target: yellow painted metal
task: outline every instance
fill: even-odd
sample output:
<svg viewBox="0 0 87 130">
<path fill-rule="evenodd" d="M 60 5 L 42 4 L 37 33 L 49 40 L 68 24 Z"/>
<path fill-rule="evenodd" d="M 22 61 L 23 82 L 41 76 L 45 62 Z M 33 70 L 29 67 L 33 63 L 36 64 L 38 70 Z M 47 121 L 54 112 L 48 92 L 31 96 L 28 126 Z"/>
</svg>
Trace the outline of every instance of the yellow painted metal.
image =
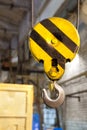
<svg viewBox="0 0 87 130">
<path fill-rule="evenodd" d="M 15 84 L 11 84 L 1 83 L 0 86 L 0 130 L 32 130 L 32 122 L 33 106 L 33 86 L 31 85 Z"/>
<path fill-rule="evenodd" d="M 38 23 L 34 26 L 32 31 L 31 31 L 29 43 L 30 49 L 34 57 L 37 61 L 43 61 L 44 63 L 44 68 L 45 72 L 50 79 L 52 80 L 56 80 L 60 78 L 63 74 L 65 69 L 65 66 L 64 68 L 66 62 L 69 61 L 73 60 L 73 59 L 78 51 L 80 46 L 80 38 L 78 32 L 72 23 L 65 19 L 57 17 L 53 17 L 44 20 Z M 52 59 L 56 59 L 57 61 L 57 65 L 52 65 Z M 58 52 L 58 56 L 56 55 Z M 51 26 L 52 24 L 52 28 Z"/>
</svg>

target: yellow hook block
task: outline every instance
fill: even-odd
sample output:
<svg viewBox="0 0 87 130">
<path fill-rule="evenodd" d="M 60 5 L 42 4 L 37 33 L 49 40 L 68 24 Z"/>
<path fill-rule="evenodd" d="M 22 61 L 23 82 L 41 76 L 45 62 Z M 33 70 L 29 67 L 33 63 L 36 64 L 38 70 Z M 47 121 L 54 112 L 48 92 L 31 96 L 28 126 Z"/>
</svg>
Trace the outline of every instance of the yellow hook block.
<svg viewBox="0 0 87 130">
<path fill-rule="evenodd" d="M 68 61 L 72 61 L 75 56 L 78 52 L 80 45 L 80 38 L 78 32 L 72 23 L 65 19 L 57 17 L 52 17 L 41 21 L 34 26 L 32 30 L 30 35 L 29 44 L 31 52 L 32 53 L 34 57 L 38 62 L 43 61 L 44 66 L 44 70 L 47 75 L 50 78 L 48 79 L 55 80 L 60 79 L 63 74 L 64 74 L 65 68 L 65 63 Z"/>
</svg>

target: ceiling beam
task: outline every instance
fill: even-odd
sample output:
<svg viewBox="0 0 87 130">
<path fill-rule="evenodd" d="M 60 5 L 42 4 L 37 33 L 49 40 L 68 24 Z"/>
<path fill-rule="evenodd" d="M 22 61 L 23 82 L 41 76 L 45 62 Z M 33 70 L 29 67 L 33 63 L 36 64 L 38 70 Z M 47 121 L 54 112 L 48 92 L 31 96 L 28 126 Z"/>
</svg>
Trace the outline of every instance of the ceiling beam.
<svg viewBox="0 0 87 130">
<path fill-rule="evenodd" d="M 8 23 L 12 25 L 17 26 L 17 23 L 12 20 L 11 18 L 1 15 L 0 16 L 0 21 L 2 21 L 6 23 Z"/>
<path fill-rule="evenodd" d="M 20 9 L 26 11 L 30 10 L 29 9 L 29 6 L 27 5 L 19 4 L 15 3 L 17 4 L 12 3 L 8 3 L 0 2 L 0 9 L 11 9 L 9 10 L 16 8 L 16 9 Z"/>
<path fill-rule="evenodd" d="M 62 5 L 57 11 L 55 14 L 55 16 L 64 17 L 62 18 L 67 18 L 71 15 L 69 14 L 72 13 L 76 11 L 77 4 L 77 0 L 71 0 L 73 1 L 69 0 L 66 0 Z"/>
<path fill-rule="evenodd" d="M 15 5 L 23 7 L 28 7 L 29 9 L 31 1 L 32 0 L 14 0 L 13 3 Z"/>
<path fill-rule="evenodd" d="M 9 34 L 13 34 L 18 35 L 18 31 L 16 30 L 3 28 L 0 27 L 0 33 L 6 34 L 4 35 L 11 33 Z"/>
<path fill-rule="evenodd" d="M 54 16 L 54 15 L 56 12 L 58 10 L 65 0 L 50 0 L 50 1 L 46 6 L 43 11 L 38 17 L 36 21 L 37 22 L 38 22 L 46 18 Z"/>
<path fill-rule="evenodd" d="M 0 20 L 0 26 L 3 28 L 14 30 L 17 30 L 19 28 L 17 26 L 6 21 L 2 20 Z"/>
</svg>

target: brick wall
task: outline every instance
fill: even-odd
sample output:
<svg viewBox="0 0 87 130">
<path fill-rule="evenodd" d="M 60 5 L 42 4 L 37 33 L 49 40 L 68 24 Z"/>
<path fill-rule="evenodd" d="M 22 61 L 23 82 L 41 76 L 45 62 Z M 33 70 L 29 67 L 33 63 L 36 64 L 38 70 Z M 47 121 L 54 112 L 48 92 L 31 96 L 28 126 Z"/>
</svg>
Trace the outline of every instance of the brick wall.
<svg viewBox="0 0 87 130">
<path fill-rule="evenodd" d="M 81 40 L 81 47 L 79 51 L 79 55 L 76 58 L 78 59 L 74 59 L 71 63 L 66 64 L 66 70 L 64 75 L 60 81 L 59 82 L 62 86 L 64 89 L 66 96 L 64 104 L 63 105 L 61 108 L 62 114 L 61 123 L 62 121 L 62 126 L 64 130 L 87 130 L 87 37 L 87 28 L 85 25 L 85 28 L 80 32 Z M 82 92 L 83 91 L 85 92 L 77 94 L 79 93 L 72 95 L 75 97 L 70 97 L 66 95 L 68 95 L 78 92 Z M 79 98 L 80 96 L 80 102 L 79 100 L 78 96 Z"/>
</svg>

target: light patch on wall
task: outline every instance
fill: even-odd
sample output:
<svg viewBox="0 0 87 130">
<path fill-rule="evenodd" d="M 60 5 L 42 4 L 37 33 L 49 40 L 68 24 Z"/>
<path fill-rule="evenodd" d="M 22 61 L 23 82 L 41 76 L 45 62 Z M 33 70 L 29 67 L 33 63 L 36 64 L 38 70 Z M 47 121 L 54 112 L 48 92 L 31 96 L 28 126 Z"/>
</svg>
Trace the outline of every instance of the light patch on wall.
<svg viewBox="0 0 87 130">
<path fill-rule="evenodd" d="M 11 62 L 14 63 L 18 63 L 18 57 L 15 57 L 11 59 Z"/>
<path fill-rule="evenodd" d="M 0 78 L 0 82 L 5 82 L 8 78 L 9 72 L 7 71 L 1 71 Z"/>
<path fill-rule="evenodd" d="M 80 58 L 78 54 L 77 54 L 75 58 L 74 58 L 72 62 L 69 62 L 66 64 L 67 74 L 68 72 L 71 73 L 73 72 L 74 74 L 75 72 L 80 70 L 80 66 L 79 61 L 80 63 Z"/>
<path fill-rule="evenodd" d="M 84 71 L 83 67 L 84 69 L 85 67 L 85 62 L 83 58 L 78 54 L 77 54 L 75 58 L 74 58 L 72 62 L 70 62 L 66 63 L 65 70 L 65 72 L 63 76 L 60 80 L 61 81 L 67 80 L 77 75 L 78 75 Z"/>
</svg>

